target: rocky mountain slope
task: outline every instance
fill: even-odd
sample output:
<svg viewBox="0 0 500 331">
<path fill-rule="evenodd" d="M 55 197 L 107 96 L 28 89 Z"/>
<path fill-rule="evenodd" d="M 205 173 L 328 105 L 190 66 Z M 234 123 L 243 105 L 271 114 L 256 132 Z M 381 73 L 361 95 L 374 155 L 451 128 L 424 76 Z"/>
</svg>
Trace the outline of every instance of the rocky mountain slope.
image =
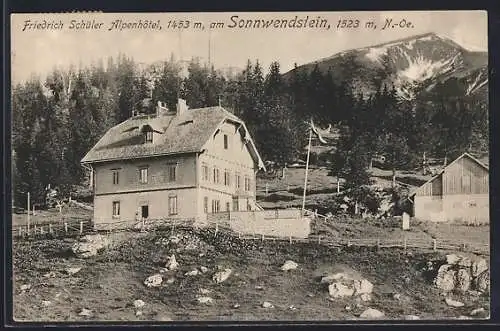
<svg viewBox="0 0 500 331">
<path fill-rule="evenodd" d="M 463 84 L 465 94 L 484 93 L 487 89 L 487 78 L 488 54 L 484 52 L 471 52 L 448 38 L 433 33 L 429 33 L 382 44 L 342 52 L 326 58 L 303 65 L 294 70 L 305 70 L 309 72 L 317 65 L 320 70 L 324 72 L 330 70 L 336 81 L 345 81 L 357 92 L 369 93 L 373 92 L 376 86 L 382 82 L 393 84 L 400 96 L 406 99 L 413 99 L 423 91 L 429 91 L 439 83 L 450 84 Z M 285 74 L 289 78 L 293 70 Z"/>
</svg>

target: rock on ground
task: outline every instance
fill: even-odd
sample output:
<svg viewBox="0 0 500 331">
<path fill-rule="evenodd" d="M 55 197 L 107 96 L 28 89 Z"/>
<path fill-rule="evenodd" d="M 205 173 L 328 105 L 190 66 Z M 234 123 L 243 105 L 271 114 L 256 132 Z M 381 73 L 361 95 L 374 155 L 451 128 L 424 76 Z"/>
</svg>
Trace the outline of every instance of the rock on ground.
<svg viewBox="0 0 500 331">
<path fill-rule="evenodd" d="M 77 273 L 83 268 L 79 267 L 70 267 L 65 270 L 67 274 L 72 275 Z"/>
<path fill-rule="evenodd" d="M 484 293 L 486 293 L 490 291 L 490 275 L 489 271 L 485 271 L 479 275 L 475 280 L 475 287 L 477 291 Z"/>
<path fill-rule="evenodd" d="M 274 308 L 274 305 L 271 303 L 266 301 L 262 303 L 262 307 L 265 308 Z"/>
<path fill-rule="evenodd" d="M 221 283 L 227 280 L 232 273 L 232 270 L 228 268 L 225 269 L 225 270 L 215 273 L 214 277 L 213 275 L 213 280 L 217 283 Z"/>
<path fill-rule="evenodd" d="M 464 303 L 448 298 L 446 298 L 445 301 L 448 306 L 455 307 L 463 307 L 464 305 Z"/>
<path fill-rule="evenodd" d="M 88 258 L 97 255 L 98 252 L 104 249 L 110 245 L 110 240 L 105 236 L 97 234 L 93 235 L 87 235 L 83 237 L 80 241 L 76 243 L 72 246 L 72 250 L 75 255 L 82 258 Z"/>
<path fill-rule="evenodd" d="M 462 292 L 465 292 L 469 290 L 471 283 L 471 277 L 469 273 L 466 269 L 459 269 L 456 275 L 456 284 L 455 289 L 456 289 Z"/>
<path fill-rule="evenodd" d="M 203 304 L 213 304 L 214 302 L 214 301 L 211 297 L 205 296 L 201 297 L 198 297 L 197 299 L 198 303 Z"/>
<path fill-rule="evenodd" d="M 145 302 L 143 300 L 137 299 L 139 300 L 135 300 L 133 303 L 133 304 L 135 308 L 141 308 L 145 306 Z"/>
<path fill-rule="evenodd" d="M 162 276 L 160 274 L 156 274 L 151 276 L 150 276 L 144 281 L 144 285 L 145 285 L 148 287 L 158 287 L 162 284 L 163 280 Z"/>
<path fill-rule="evenodd" d="M 453 265 L 447 264 L 441 266 L 438 270 L 437 276 L 436 277 L 433 283 L 437 286 L 436 287 L 446 292 L 448 292 L 452 291 L 455 287 L 455 276 L 456 272 L 453 270 L 451 270 L 452 266 Z"/>
<path fill-rule="evenodd" d="M 185 273 L 185 276 L 197 276 L 199 273 L 200 272 L 196 269 L 193 270 Z"/>
<path fill-rule="evenodd" d="M 281 268 L 282 272 L 283 271 L 295 270 L 298 266 L 299 265 L 295 262 L 291 260 L 287 260 L 283 265 Z"/>
<path fill-rule="evenodd" d="M 470 313 L 471 316 L 476 316 L 482 314 L 483 314 L 487 311 L 483 308 L 479 308 L 472 310 Z"/>
<path fill-rule="evenodd" d="M 85 308 L 81 309 L 81 310 L 79 314 L 81 316 L 90 316 L 92 315 L 92 311 L 88 309 Z"/>
<path fill-rule="evenodd" d="M 177 262 L 174 254 L 172 254 L 169 258 L 165 266 L 168 270 L 175 270 L 179 267 L 179 263 Z"/>
<path fill-rule="evenodd" d="M 200 269 L 201 272 L 204 273 L 208 272 L 209 270 L 207 267 L 203 266 L 201 266 Z"/>
<path fill-rule="evenodd" d="M 350 297 L 354 295 L 354 289 L 348 287 L 340 282 L 336 283 L 330 284 L 328 288 L 329 292 L 329 295 L 334 298 L 337 298 Z"/>
<path fill-rule="evenodd" d="M 367 280 L 366 279 L 363 279 L 359 280 L 354 280 L 354 285 L 355 293 L 358 294 L 371 294 L 373 290 L 373 284 Z"/>
<path fill-rule="evenodd" d="M 472 277 L 477 277 L 484 272 L 488 270 L 488 265 L 485 259 L 477 257 L 473 262 L 471 267 L 472 271 Z"/>
<path fill-rule="evenodd" d="M 381 318 L 385 316 L 384 313 L 378 310 L 371 308 L 369 308 L 363 312 L 360 316 L 361 318 L 366 319 L 377 319 Z"/>
</svg>

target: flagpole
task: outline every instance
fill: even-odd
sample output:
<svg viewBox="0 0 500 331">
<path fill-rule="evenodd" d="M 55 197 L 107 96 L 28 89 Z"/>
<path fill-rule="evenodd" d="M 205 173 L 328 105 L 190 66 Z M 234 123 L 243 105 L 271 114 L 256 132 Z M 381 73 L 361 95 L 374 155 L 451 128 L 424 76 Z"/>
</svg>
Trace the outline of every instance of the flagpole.
<svg viewBox="0 0 500 331">
<path fill-rule="evenodd" d="M 302 209 L 302 213 L 304 216 L 305 212 L 305 203 L 307 187 L 308 175 L 308 171 L 310 155 L 311 144 L 312 136 L 312 128 L 310 125 L 309 134 L 308 149 L 307 153 L 306 166 L 305 172 L 304 189 L 303 194 Z"/>
</svg>

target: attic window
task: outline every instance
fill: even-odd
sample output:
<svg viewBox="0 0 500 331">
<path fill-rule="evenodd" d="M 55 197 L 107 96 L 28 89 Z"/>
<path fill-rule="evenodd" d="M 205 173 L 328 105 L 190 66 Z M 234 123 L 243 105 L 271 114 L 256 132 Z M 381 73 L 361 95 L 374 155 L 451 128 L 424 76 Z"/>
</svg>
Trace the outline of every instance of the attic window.
<svg viewBox="0 0 500 331">
<path fill-rule="evenodd" d="M 142 134 L 144 135 L 144 139 L 145 143 L 152 143 L 153 141 L 153 130 L 151 126 L 147 125 L 145 125 L 142 130 Z"/>
</svg>

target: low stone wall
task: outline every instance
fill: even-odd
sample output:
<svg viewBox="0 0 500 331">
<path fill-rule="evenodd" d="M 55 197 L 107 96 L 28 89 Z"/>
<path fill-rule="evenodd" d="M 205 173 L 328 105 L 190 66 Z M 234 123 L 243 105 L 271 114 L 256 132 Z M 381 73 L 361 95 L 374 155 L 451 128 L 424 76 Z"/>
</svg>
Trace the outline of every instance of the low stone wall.
<svg viewBox="0 0 500 331">
<path fill-rule="evenodd" d="M 275 211 L 255 211 L 251 212 L 231 212 L 230 226 L 232 230 L 244 234 L 254 234 L 271 236 L 286 237 L 307 238 L 311 231 L 311 219 L 304 217 L 300 217 L 300 213 L 292 212 L 288 212 L 289 215 L 278 214 L 279 218 L 276 218 L 276 214 Z M 296 216 L 294 217 L 282 217 L 284 216 Z"/>
</svg>

